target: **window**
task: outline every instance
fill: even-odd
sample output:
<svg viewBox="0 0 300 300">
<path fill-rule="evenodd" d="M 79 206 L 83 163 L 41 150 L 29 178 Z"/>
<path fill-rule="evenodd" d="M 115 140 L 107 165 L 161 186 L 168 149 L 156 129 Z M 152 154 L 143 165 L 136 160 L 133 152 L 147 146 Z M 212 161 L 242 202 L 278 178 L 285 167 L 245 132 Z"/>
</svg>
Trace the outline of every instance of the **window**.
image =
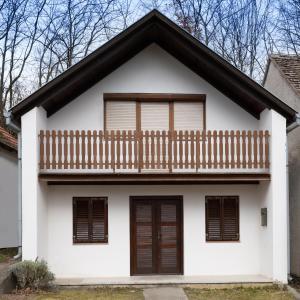
<svg viewBox="0 0 300 300">
<path fill-rule="evenodd" d="M 206 216 L 206 241 L 239 241 L 239 200 L 238 196 L 207 196 L 205 204 Z"/>
<path fill-rule="evenodd" d="M 181 94 L 124 94 L 104 94 L 105 107 L 104 112 L 105 121 L 104 130 L 121 130 L 153 131 L 194 130 L 201 130 L 205 129 L 205 95 Z"/>
<path fill-rule="evenodd" d="M 104 243 L 108 242 L 108 235 L 107 204 L 107 197 L 73 197 L 73 243 Z"/>
</svg>

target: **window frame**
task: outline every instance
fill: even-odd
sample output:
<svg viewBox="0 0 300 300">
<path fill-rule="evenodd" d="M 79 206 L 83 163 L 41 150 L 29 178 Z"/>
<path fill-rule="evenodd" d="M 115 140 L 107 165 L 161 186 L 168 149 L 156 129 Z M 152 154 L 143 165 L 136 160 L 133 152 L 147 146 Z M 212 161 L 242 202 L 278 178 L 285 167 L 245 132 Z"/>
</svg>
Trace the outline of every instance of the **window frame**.
<svg viewBox="0 0 300 300">
<path fill-rule="evenodd" d="M 205 196 L 205 230 L 206 242 L 240 242 L 240 201 L 239 196 L 235 195 L 216 195 L 212 196 L 208 195 L 210 196 Z M 237 226 L 236 231 L 236 235 L 237 235 L 236 239 L 224 239 L 224 228 L 223 223 L 224 225 L 224 207 L 223 203 L 225 198 L 235 198 L 237 208 L 236 211 Z M 221 218 L 220 216 L 221 232 L 221 239 L 213 239 L 209 238 L 208 233 L 208 206 L 207 204 L 209 200 L 217 200 L 215 199 L 219 199 L 221 200 L 220 205 L 220 212 Z"/>
<path fill-rule="evenodd" d="M 72 212 L 73 212 L 72 216 L 73 220 L 72 219 L 73 225 L 73 244 L 107 244 L 108 242 L 108 197 L 98 196 L 83 196 L 79 197 L 73 197 L 72 202 Z M 103 201 L 104 203 L 104 235 L 105 235 L 104 239 L 100 240 L 93 240 L 93 239 L 89 237 L 89 239 L 87 240 L 81 240 L 77 239 L 75 235 L 76 227 L 76 221 L 74 221 L 78 218 L 75 218 L 76 212 L 76 205 L 77 201 L 88 201 L 88 230 L 90 230 L 92 225 L 92 217 L 91 219 L 92 211 L 92 201 L 94 200 Z M 89 235 L 90 236 L 90 232 Z"/>
<path fill-rule="evenodd" d="M 174 131 L 174 102 L 199 102 L 203 103 L 203 130 L 206 130 L 206 94 L 184 94 L 152 93 L 103 93 L 104 111 L 104 130 L 106 130 L 106 101 L 136 101 L 136 131 L 141 131 L 141 102 L 169 102 L 169 131 Z"/>
</svg>

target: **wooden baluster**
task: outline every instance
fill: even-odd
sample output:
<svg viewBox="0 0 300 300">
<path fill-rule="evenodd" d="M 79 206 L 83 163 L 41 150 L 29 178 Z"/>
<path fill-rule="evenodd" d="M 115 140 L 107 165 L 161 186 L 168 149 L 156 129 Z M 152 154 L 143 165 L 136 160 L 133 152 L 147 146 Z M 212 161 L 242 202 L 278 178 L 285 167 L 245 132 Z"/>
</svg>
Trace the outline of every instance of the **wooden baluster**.
<svg viewBox="0 0 300 300">
<path fill-rule="evenodd" d="M 150 136 L 150 149 L 151 153 L 150 160 L 151 169 L 155 169 L 155 144 L 154 135 L 154 131 L 151 131 Z"/>
<path fill-rule="evenodd" d="M 242 132 L 242 167 L 245 168 L 246 168 L 246 132 L 244 129 Z"/>
<path fill-rule="evenodd" d="M 190 162 L 191 168 L 194 169 L 195 167 L 195 138 L 194 131 L 191 131 L 190 134 Z"/>
<path fill-rule="evenodd" d="M 57 139 L 57 152 L 58 156 L 57 165 L 58 169 L 62 169 L 62 134 L 61 130 L 58 130 Z"/>
<path fill-rule="evenodd" d="M 172 164 L 173 158 L 175 161 L 175 157 L 172 156 L 172 147 L 173 143 L 172 138 L 172 132 L 170 131 L 168 131 L 168 167 L 170 174 L 172 171 L 172 166 L 173 168 Z"/>
<path fill-rule="evenodd" d="M 56 169 L 56 131 L 54 130 L 52 130 L 52 169 Z"/>
<path fill-rule="evenodd" d="M 138 169 L 139 164 L 138 163 L 138 152 L 139 146 L 138 148 L 139 143 L 138 145 L 138 140 L 139 136 L 137 131 L 134 131 L 134 169 Z"/>
<path fill-rule="evenodd" d="M 148 169 L 149 169 L 149 133 L 148 129 L 145 133 L 145 168 Z"/>
<path fill-rule="evenodd" d="M 254 168 L 257 168 L 258 166 L 258 147 L 257 142 L 258 134 L 256 129 L 253 134 L 253 144 L 254 160 Z"/>
<path fill-rule="evenodd" d="M 252 167 L 252 136 L 251 131 L 248 131 L 247 135 L 248 149 L 248 168 L 251 169 Z"/>
<path fill-rule="evenodd" d="M 112 168 L 115 172 L 115 132 L 112 130 L 110 133 L 111 138 L 110 139 L 110 164 L 111 170 Z"/>
<path fill-rule="evenodd" d="M 217 132 L 215 129 L 213 132 L 213 158 L 214 156 L 213 160 L 212 165 L 213 163 L 213 168 L 217 169 L 218 167 L 218 147 Z"/>
<path fill-rule="evenodd" d="M 79 132 L 77 129 L 75 133 L 76 137 L 76 169 L 79 169 L 80 167 L 80 158 L 79 160 L 80 150 L 79 152 L 80 142 Z"/>
<path fill-rule="evenodd" d="M 97 132 L 95 129 L 93 132 L 93 168 L 96 169 L 97 169 Z"/>
<path fill-rule="evenodd" d="M 200 144 L 201 134 L 199 130 L 197 130 L 196 133 L 196 168 L 197 170 L 200 169 Z"/>
<path fill-rule="evenodd" d="M 87 160 L 88 169 L 91 169 L 91 130 L 88 130 L 87 133 L 87 157 L 88 155 Z"/>
<path fill-rule="evenodd" d="M 48 130 L 46 130 L 46 169 L 50 169 L 50 131 Z"/>
<path fill-rule="evenodd" d="M 185 169 L 188 169 L 189 167 L 189 135 L 188 131 L 185 131 L 184 139 L 185 147 L 185 151 L 184 149 L 185 155 L 184 155 L 185 157 L 185 161 L 184 165 Z"/>
<path fill-rule="evenodd" d="M 223 133 L 220 129 L 219 134 L 219 167 L 222 168 L 223 168 Z M 216 166 L 216 161 L 215 164 Z"/>
<path fill-rule="evenodd" d="M 173 148 L 174 146 L 174 168 L 177 169 L 178 167 L 178 150 L 177 152 L 178 146 L 178 138 L 177 131 L 174 131 Z"/>
<path fill-rule="evenodd" d="M 236 165 L 235 158 L 235 137 L 234 132 L 232 129 L 230 132 L 230 161 L 231 169 L 234 169 Z"/>
<path fill-rule="evenodd" d="M 157 165 L 157 169 L 160 169 L 161 161 L 161 155 L 160 151 L 161 153 L 160 148 L 161 147 L 160 140 L 160 131 L 156 131 L 156 155 Z"/>
<path fill-rule="evenodd" d="M 73 169 L 74 167 L 74 132 L 72 129 L 70 132 L 70 169 Z"/>
<path fill-rule="evenodd" d="M 120 147 L 120 143 L 121 137 L 120 130 L 117 130 L 116 135 L 116 157 L 117 155 L 116 160 L 116 168 L 119 169 L 120 169 L 120 158 L 121 154 Z"/>
<path fill-rule="evenodd" d="M 263 168 L 264 166 L 263 150 L 263 132 L 261 129 L 259 132 L 259 168 Z"/>
<path fill-rule="evenodd" d="M 265 132 L 265 168 L 268 169 L 270 165 L 269 160 L 269 132 L 267 129 Z"/>
<path fill-rule="evenodd" d="M 103 131 L 99 131 L 99 168 L 102 169 L 103 169 Z"/>
<path fill-rule="evenodd" d="M 132 169 L 133 166 L 132 161 L 132 133 L 129 129 L 128 134 L 128 168 L 131 169 Z"/>
<path fill-rule="evenodd" d="M 165 169 L 166 169 L 166 132 L 164 129 L 162 132 L 162 168 Z"/>
<path fill-rule="evenodd" d="M 144 169 L 144 133 L 145 132 L 142 131 L 138 132 L 139 139 L 138 137 L 139 144 L 138 147 L 139 145 L 139 165 L 138 172 L 141 172 L 142 169 Z"/>
<path fill-rule="evenodd" d="M 39 141 L 40 139 L 40 161 L 39 165 L 40 169 L 44 169 L 44 131 L 42 130 L 40 130 Z"/>
<path fill-rule="evenodd" d="M 229 133 L 227 129 L 225 132 L 225 168 L 228 169 L 229 167 L 229 143 L 228 145 Z"/>
<path fill-rule="evenodd" d="M 109 167 L 109 134 L 107 130 L 105 130 L 104 133 L 104 148 L 105 152 L 104 156 L 105 162 L 105 169 L 108 169 Z"/>
<path fill-rule="evenodd" d="M 210 169 L 212 166 L 212 152 L 211 137 L 211 131 L 209 130 L 207 135 L 208 143 L 208 168 Z"/>
<path fill-rule="evenodd" d="M 126 138 L 126 132 L 124 129 L 122 132 L 122 153 L 123 161 L 122 168 L 125 169 L 127 168 L 127 153 L 126 149 L 127 151 Z"/>
<path fill-rule="evenodd" d="M 68 131 L 66 130 L 64 130 L 64 169 L 68 169 L 68 153 L 69 155 L 68 151 L 69 153 L 68 148 L 69 148 L 68 145 Z"/>
<path fill-rule="evenodd" d="M 85 169 L 86 165 L 86 157 L 85 148 L 86 150 L 85 145 L 85 132 L 83 129 L 81 132 L 81 149 L 82 149 L 81 153 L 82 161 L 81 159 L 82 169 Z"/>
<path fill-rule="evenodd" d="M 179 134 L 179 168 L 182 169 L 183 167 L 183 133 L 180 129 Z"/>
<path fill-rule="evenodd" d="M 237 160 L 237 167 L 239 170 L 241 162 L 240 159 L 240 133 L 239 129 L 236 133 L 236 144 Z"/>
<path fill-rule="evenodd" d="M 206 132 L 207 131 L 203 130 L 202 135 L 202 141 L 201 139 L 202 145 L 202 166 L 205 170 L 206 166 L 206 138 L 207 140 Z"/>
</svg>

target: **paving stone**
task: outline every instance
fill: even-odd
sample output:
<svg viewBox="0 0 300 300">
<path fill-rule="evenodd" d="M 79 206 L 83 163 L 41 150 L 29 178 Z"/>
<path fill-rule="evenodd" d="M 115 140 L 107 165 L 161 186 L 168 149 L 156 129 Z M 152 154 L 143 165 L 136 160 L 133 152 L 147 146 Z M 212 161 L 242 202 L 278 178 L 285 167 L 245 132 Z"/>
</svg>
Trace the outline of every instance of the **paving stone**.
<svg viewBox="0 0 300 300">
<path fill-rule="evenodd" d="M 145 288 L 143 292 L 145 299 L 146 300 L 186 300 L 188 299 L 182 288 L 178 287 L 155 287 L 153 288 Z"/>
</svg>

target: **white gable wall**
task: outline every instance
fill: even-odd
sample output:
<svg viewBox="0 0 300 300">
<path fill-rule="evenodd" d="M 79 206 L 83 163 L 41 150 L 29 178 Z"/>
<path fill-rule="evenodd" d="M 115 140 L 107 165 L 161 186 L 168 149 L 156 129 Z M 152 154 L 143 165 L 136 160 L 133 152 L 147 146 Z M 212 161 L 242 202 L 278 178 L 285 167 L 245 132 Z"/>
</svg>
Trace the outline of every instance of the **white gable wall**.
<svg viewBox="0 0 300 300">
<path fill-rule="evenodd" d="M 253 117 L 239 106 L 233 102 L 204 80 L 197 75 L 155 44 L 152 44 L 98 83 L 49 118 L 48 119 L 48 129 L 75 129 L 84 130 L 103 129 L 103 93 L 169 93 L 206 94 L 206 128 L 209 129 L 249 130 L 258 128 L 258 120 Z"/>
</svg>

